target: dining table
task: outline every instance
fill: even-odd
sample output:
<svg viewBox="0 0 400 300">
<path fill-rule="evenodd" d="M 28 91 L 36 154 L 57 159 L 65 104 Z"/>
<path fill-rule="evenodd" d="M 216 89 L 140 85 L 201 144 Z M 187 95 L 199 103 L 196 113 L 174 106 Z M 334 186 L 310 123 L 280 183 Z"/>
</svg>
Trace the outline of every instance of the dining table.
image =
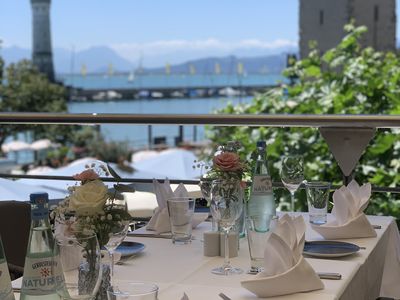
<svg viewBox="0 0 400 300">
<path fill-rule="evenodd" d="M 203 255 L 203 233 L 211 229 L 211 222 L 203 222 L 193 230 L 193 239 L 191 243 L 182 245 L 173 244 L 171 240 L 160 235 L 152 236 L 151 232 L 144 229 L 139 229 L 134 236 L 128 236 L 125 241 L 133 241 L 145 245 L 145 249 L 136 255 L 118 263 L 115 269 L 115 282 L 136 281 L 153 282 L 159 286 L 159 300 L 174 300 L 181 299 L 185 293 L 190 300 L 201 299 L 221 299 L 220 293 L 231 299 L 258 299 L 255 295 L 241 286 L 241 281 L 254 278 L 254 276 L 246 273 L 228 276 L 211 274 L 211 270 L 215 267 L 222 265 L 223 257 L 207 257 Z M 399 233 L 395 219 L 387 216 L 368 216 L 368 220 L 376 227 L 377 236 L 372 238 L 360 238 L 337 240 L 357 244 L 361 249 L 355 253 L 343 257 L 327 258 L 305 256 L 305 258 L 316 272 L 332 272 L 341 274 L 341 280 L 333 280 L 323 279 L 324 288 L 320 290 L 279 296 L 269 299 L 353 299 L 375 299 L 381 296 L 400 298 L 400 240 Z M 232 264 L 245 270 L 249 270 L 250 264 L 249 250 L 246 238 L 240 238 L 239 243 L 239 249 L 238 256 L 231 259 Z M 313 231 L 308 221 L 308 213 L 302 213 L 307 225 L 305 237 L 307 241 L 314 241 L 325 240 L 317 232 Z M 328 220 L 333 217 L 328 214 Z"/>
<path fill-rule="evenodd" d="M 255 295 L 241 286 L 241 281 L 252 279 L 256 275 L 246 274 L 250 267 L 250 259 L 247 238 L 240 238 L 238 256 L 231 258 L 231 264 L 244 270 L 243 274 L 226 276 L 212 274 L 210 270 L 223 264 L 224 258 L 219 256 L 209 257 L 203 255 L 203 232 L 211 230 L 211 222 L 202 222 L 193 231 L 193 238 L 190 244 L 173 244 L 169 236 L 155 234 L 142 228 L 134 231 L 124 240 L 144 244 L 143 250 L 132 256 L 123 258 L 116 264 L 114 272 L 114 283 L 139 281 L 155 283 L 159 288 L 158 300 L 200 299 L 235 299 L 239 300 L 258 299 Z M 269 299 L 323 300 L 338 299 L 346 300 L 363 299 L 375 299 L 381 296 L 400 298 L 400 237 L 395 218 L 387 216 L 368 216 L 368 220 L 376 227 L 377 236 L 372 238 L 357 238 L 338 240 L 352 243 L 359 246 L 360 250 L 353 254 L 334 258 L 303 256 L 316 272 L 332 272 L 341 274 L 341 280 L 321 279 L 324 285 L 323 289 L 268 298 Z M 318 241 L 325 239 L 313 230 L 308 221 L 308 213 L 291 213 L 302 214 L 307 225 L 305 236 L 307 241 Z M 13 282 L 13 286 L 18 286 L 18 280 Z M 333 217 L 328 214 L 328 220 Z"/>
</svg>

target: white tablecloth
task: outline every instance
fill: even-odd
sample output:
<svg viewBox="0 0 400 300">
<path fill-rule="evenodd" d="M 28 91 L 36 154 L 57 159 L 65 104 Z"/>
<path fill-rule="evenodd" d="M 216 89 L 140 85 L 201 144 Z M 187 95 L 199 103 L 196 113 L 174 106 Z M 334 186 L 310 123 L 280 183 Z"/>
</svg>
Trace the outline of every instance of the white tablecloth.
<svg viewBox="0 0 400 300">
<path fill-rule="evenodd" d="M 145 250 L 138 256 L 116 266 L 115 275 L 116 281 L 147 281 L 156 283 L 160 287 L 159 300 L 181 299 L 185 291 L 190 300 L 203 299 L 219 299 L 218 295 L 221 291 L 233 299 L 256 299 L 255 295 L 240 286 L 240 281 L 251 276 L 246 274 L 231 276 L 214 275 L 209 271 L 213 268 L 219 266 L 224 262 L 222 257 L 203 257 L 202 231 L 209 229 L 209 224 L 203 223 L 194 232 L 195 238 L 190 245 L 173 245 L 171 240 L 139 237 L 131 237 L 127 240 L 140 242 L 146 245 Z M 374 238 L 352 239 L 344 240 L 367 248 L 351 256 L 333 259 L 323 259 L 307 258 L 307 260 L 317 272 L 337 272 L 342 274 L 342 280 L 323 280 L 325 289 L 308 293 L 302 293 L 273 298 L 274 299 L 376 299 L 379 295 L 400 298 L 400 250 L 400 239 L 395 221 L 392 217 L 368 216 L 371 224 L 381 225 L 383 229 L 377 229 L 378 236 Z M 249 253 L 246 239 L 241 239 L 239 256 L 231 260 L 233 265 L 241 267 L 246 271 L 249 267 Z M 308 227 L 306 234 L 306 240 L 313 240 L 324 239 Z M 305 217 L 307 223 L 309 218 Z"/>
<path fill-rule="evenodd" d="M 245 274 L 230 276 L 215 275 L 210 272 L 212 268 L 222 265 L 223 257 L 203 257 L 202 233 L 210 228 L 210 223 L 202 223 L 194 231 L 195 238 L 190 245 L 174 245 L 170 239 L 135 237 L 128 237 L 127 240 L 143 243 L 146 247 L 142 253 L 116 266 L 115 271 L 115 282 L 124 281 L 143 281 L 156 283 L 160 287 L 159 300 L 180 300 L 185 292 L 190 300 L 221 299 L 218 295 L 221 291 L 234 300 L 257 299 L 255 295 L 240 286 L 240 281 L 253 276 Z M 366 248 L 351 256 L 332 259 L 325 259 L 305 258 L 317 272 L 337 272 L 342 274 L 342 280 L 322 280 L 326 288 L 317 291 L 276 297 L 270 299 L 300 300 L 305 299 L 310 300 L 339 299 L 346 300 L 371 299 L 375 300 L 379 295 L 396 298 L 400 298 L 400 237 L 395 221 L 392 217 L 368 216 L 371 224 L 381 225 L 382 229 L 377 229 L 377 238 L 349 239 L 343 241 L 351 242 Z M 247 270 L 250 262 L 246 238 L 240 240 L 240 249 L 238 257 L 231 259 L 232 264 Z M 324 239 L 308 227 L 306 233 L 306 240 Z M 20 286 L 21 279 L 12 283 L 16 287 Z M 305 217 L 307 224 L 309 218 Z"/>
</svg>

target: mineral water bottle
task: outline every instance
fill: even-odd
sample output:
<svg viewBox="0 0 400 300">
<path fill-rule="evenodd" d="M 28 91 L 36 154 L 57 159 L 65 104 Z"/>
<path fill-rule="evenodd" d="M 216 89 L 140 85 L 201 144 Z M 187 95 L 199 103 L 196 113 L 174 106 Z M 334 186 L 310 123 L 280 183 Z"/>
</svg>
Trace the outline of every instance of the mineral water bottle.
<svg viewBox="0 0 400 300">
<path fill-rule="evenodd" d="M 0 236 L 0 299 L 5 300 L 15 300 L 11 284 L 11 281 L 9 272 L 2 242 Z"/>
<path fill-rule="evenodd" d="M 55 283 L 63 279 L 56 253 L 54 251 L 55 242 L 49 222 L 48 197 L 48 193 L 35 193 L 30 195 L 31 209 L 31 224 L 28 247 L 25 261 L 23 278 L 21 292 L 21 300 L 35 299 L 46 300 L 60 299 L 55 290 Z"/>
<path fill-rule="evenodd" d="M 276 215 L 276 210 L 275 201 L 272 189 L 272 182 L 270 174 L 268 170 L 267 162 L 266 157 L 266 141 L 257 141 L 257 158 L 255 166 L 253 171 L 252 178 L 252 184 L 250 192 L 250 196 L 247 205 L 247 216 L 256 215 L 262 215 L 271 216 Z"/>
</svg>

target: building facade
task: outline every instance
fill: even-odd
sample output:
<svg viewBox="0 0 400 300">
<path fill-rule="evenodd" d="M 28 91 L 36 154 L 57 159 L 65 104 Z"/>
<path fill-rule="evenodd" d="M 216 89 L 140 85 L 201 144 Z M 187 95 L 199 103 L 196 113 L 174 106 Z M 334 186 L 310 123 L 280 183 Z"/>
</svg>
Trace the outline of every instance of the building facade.
<svg viewBox="0 0 400 300">
<path fill-rule="evenodd" d="M 34 65 L 38 68 L 40 72 L 46 74 L 50 81 L 54 82 L 54 72 L 52 52 L 51 38 L 50 21 L 50 8 L 51 0 L 31 0 L 32 14 L 32 26 L 33 30 L 32 39 L 32 60 Z"/>
<path fill-rule="evenodd" d="M 370 46 L 379 51 L 394 51 L 396 48 L 396 0 L 300 0 L 300 14 L 299 18 L 300 38 L 299 46 L 300 50 L 300 56 L 303 58 L 307 56 L 309 52 L 309 41 L 316 41 L 319 49 L 322 53 L 336 46 L 345 35 L 343 27 L 354 18 L 356 25 L 365 25 L 368 29 L 361 42 L 364 47 Z"/>
</svg>

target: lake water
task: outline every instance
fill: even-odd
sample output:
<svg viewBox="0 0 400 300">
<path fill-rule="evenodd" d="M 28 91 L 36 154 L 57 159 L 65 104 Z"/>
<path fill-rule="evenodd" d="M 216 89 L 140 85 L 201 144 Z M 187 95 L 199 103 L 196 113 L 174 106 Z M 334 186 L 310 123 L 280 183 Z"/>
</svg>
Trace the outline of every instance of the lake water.
<svg viewBox="0 0 400 300">
<path fill-rule="evenodd" d="M 217 109 L 225 107 L 229 102 L 234 104 L 245 103 L 249 103 L 253 97 L 247 97 L 243 98 L 219 98 L 157 99 L 148 100 L 148 99 L 137 100 L 97 102 L 73 102 L 68 104 L 69 113 L 121 113 L 144 114 L 206 114 L 214 112 Z M 146 147 L 148 143 L 148 126 L 146 125 L 105 124 L 100 126 L 102 132 L 108 141 L 127 141 L 130 145 L 136 149 Z M 175 125 L 154 125 L 152 128 L 152 134 L 153 138 L 160 137 L 165 137 L 169 145 L 174 145 L 175 139 L 179 134 L 179 127 Z M 193 126 L 183 126 L 184 130 L 184 141 L 193 141 L 194 139 L 200 141 L 205 139 L 204 126 L 196 126 L 196 130 Z"/>
</svg>

